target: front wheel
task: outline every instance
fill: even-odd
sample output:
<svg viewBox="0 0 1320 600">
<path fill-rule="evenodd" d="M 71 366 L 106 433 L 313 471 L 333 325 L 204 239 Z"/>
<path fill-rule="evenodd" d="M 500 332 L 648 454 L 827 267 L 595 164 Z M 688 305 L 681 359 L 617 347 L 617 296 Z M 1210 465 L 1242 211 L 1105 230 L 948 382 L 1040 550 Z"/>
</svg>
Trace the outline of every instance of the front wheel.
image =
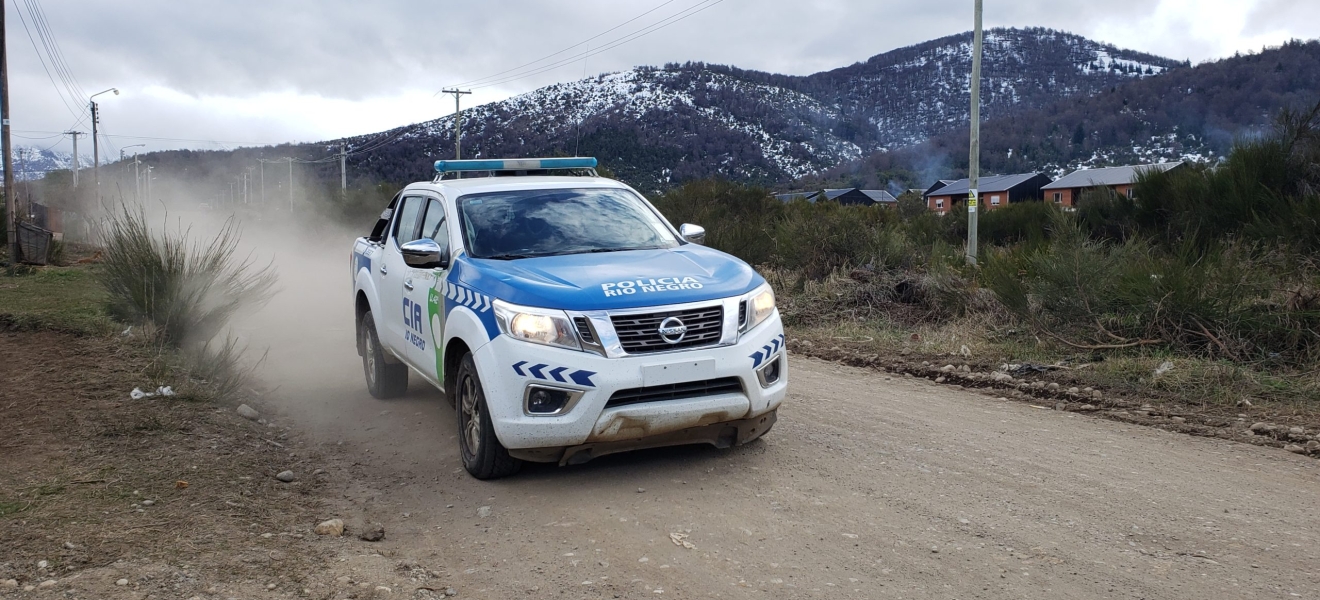
<svg viewBox="0 0 1320 600">
<path fill-rule="evenodd" d="M 463 357 L 455 378 L 455 403 L 457 410 L 460 452 L 465 469 L 475 478 L 484 480 L 498 478 L 514 474 L 521 468 L 522 461 L 510 456 L 495 434 L 481 383 L 471 353 L 467 353 Z"/>
<path fill-rule="evenodd" d="M 381 346 L 372 314 L 369 310 L 361 317 L 358 333 L 361 338 L 363 365 L 369 391 L 374 398 L 385 399 L 401 396 L 406 392 L 408 385 L 408 366 L 402 363 L 390 364 L 385 361 L 384 350 Z"/>
</svg>

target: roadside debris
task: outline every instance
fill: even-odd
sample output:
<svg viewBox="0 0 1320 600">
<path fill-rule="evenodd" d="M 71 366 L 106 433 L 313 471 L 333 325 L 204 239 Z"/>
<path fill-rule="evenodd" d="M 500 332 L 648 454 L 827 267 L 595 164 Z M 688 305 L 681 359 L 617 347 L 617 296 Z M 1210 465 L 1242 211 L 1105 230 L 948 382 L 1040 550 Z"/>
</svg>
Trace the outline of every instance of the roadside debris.
<svg viewBox="0 0 1320 600">
<path fill-rule="evenodd" d="M 295 481 L 295 475 L 293 471 L 289 470 L 285 470 L 275 475 L 276 479 L 282 482 L 289 483 Z"/>
<path fill-rule="evenodd" d="M 155 392 L 145 392 L 140 389 L 135 387 L 130 393 L 130 397 L 135 400 L 154 397 L 158 396 L 167 397 L 176 395 L 171 386 L 159 386 Z"/>
<path fill-rule="evenodd" d="M 698 549 L 695 545 L 688 540 L 689 535 L 685 533 L 679 533 L 675 532 L 670 534 L 671 541 L 676 545 L 691 550 Z"/>
<path fill-rule="evenodd" d="M 1057 366 L 1036 364 L 1034 363 L 1023 363 L 1019 364 L 1004 364 L 1000 366 L 1000 370 L 1005 372 L 1014 377 L 1022 377 L 1028 374 L 1037 373 L 1047 373 L 1057 369 Z"/>
<path fill-rule="evenodd" d="M 254 421 L 260 418 L 260 413 L 246 404 L 240 404 L 236 410 L 237 414 L 249 420 L 253 420 Z"/>
</svg>

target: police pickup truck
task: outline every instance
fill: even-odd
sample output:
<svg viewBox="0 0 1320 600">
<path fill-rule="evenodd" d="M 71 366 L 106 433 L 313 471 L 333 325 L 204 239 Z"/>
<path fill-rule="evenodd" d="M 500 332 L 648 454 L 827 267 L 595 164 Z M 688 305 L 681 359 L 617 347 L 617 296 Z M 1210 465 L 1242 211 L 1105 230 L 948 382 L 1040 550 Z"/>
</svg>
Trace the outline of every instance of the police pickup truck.
<svg viewBox="0 0 1320 600">
<path fill-rule="evenodd" d="M 368 237 L 356 239 L 351 259 L 356 312 L 357 352 L 362 356 L 368 390 L 379 399 L 404 394 L 411 371 L 442 390 L 456 407 L 460 456 L 467 471 L 482 480 L 516 473 L 523 461 L 577 464 L 608 453 L 700 442 L 723 448 L 752 441 L 770 431 L 787 387 L 785 339 L 772 288 L 751 267 L 737 258 L 703 246 L 704 229 L 687 223 L 676 229 L 646 200 L 628 185 L 595 175 L 595 158 L 437 161 L 435 180 L 408 185 L 391 202 Z"/>
</svg>

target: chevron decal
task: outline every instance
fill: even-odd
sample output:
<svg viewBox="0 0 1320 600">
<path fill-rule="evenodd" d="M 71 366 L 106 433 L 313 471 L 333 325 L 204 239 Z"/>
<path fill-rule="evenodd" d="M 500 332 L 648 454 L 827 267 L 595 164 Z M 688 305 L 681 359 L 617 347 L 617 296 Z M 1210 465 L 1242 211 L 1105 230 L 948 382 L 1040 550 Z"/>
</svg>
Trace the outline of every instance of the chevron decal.
<svg viewBox="0 0 1320 600">
<path fill-rule="evenodd" d="M 453 301 L 457 304 L 468 307 L 475 312 L 482 313 L 489 311 L 493 305 L 490 297 L 476 292 L 461 285 L 446 282 L 446 289 L 444 293 L 445 297 Z"/>
<path fill-rule="evenodd" d="M 556 367 L 542 363 L 533 364 L 529 367 L 530 361 L 520 361 L 511 365 L 516 374 L 523 377 L 530 377 L 545 381 L 554 381 L 562 383 L 572 383 L 587 387 L 596 387 L 591 378 L 598 373 L 586 370 L 574 370 L 569 367 L 560 366 Z"/>
<path fill-rule="evenodd" d="M 774 356 L 785 346 L 785 334 L 781 334 L 773 339 L 759 351 L 749 356 L 753 361 L 753 369 L 760 367 L 762 363 Z"/>
</svg>

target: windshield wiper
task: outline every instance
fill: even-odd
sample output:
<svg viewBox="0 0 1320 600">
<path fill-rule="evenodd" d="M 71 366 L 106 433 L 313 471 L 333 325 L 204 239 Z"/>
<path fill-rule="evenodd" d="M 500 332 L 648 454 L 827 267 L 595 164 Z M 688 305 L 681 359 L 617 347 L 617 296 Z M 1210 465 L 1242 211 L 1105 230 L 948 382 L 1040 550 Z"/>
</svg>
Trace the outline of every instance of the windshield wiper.
<svg viewBox="0 0 1320 600">
<path fill-rule="evenodd" d="M 567 252 L 561 253 L 564 254 L 594 253 L 615 252 L 638 250 L 659 249 L 664 247 L 662 246 L 644 246 L 640 247 L 616 248 L 597 248 Z"/>
<path fill-rule="evenodd" d="M 523 254 L 509 253 L 507 254 L 501 254 L 479 257 L 484 259 L 505 260 L 510 260 L 530 258 L 541 256 L 546 256 L 543 254 Z"/>
</svg>

